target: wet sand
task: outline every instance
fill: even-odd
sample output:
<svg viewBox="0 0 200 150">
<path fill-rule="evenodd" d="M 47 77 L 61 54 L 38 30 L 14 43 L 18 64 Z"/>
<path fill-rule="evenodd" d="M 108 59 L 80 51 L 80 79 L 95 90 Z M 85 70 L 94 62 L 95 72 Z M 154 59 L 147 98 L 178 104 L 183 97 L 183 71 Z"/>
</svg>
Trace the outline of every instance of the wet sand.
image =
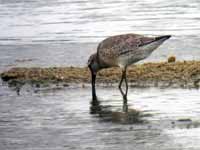
<svg viewBox="0 0 200 150">
<path fill-rule="evenodd" d="M 130 66 L 127 73 L 129 82 L 131 87 L 171 87 L 194 88 L 199 88 L 200 76 L 200 61 L 183 61 L 179 62 L 156 62 L 140 64 Z M 73 84 L 80 84 L 84 85 L 90 83 L 90 70 L 86 67 L 52 67 L 50 68 L 13 68 L 5 72 L 1 73 L 2 80 L 7 82 L 11 84 L 14 83 L 19 82 L 23 84 L 28 83 L 41 85 L 49 83 L 62 83 L 66 86 Z M 100 84 L 112 85 L 119 82 L 121 74 L 120 68 L 112 68 L 108 69 L 105 69 L 99 72 L 97 76 L 97 83 Z"/>
</svg>

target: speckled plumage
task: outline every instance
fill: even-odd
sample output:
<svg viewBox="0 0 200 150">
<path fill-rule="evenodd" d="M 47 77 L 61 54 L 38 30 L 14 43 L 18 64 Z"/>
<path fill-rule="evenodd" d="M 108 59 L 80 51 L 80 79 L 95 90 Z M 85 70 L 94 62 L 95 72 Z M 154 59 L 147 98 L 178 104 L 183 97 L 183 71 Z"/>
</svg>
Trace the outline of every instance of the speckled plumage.
<svg viewBox="0 0 200 150">
<path fill-rule="evenodd" d="M 143 45 L 150 43 L 156 39 L 153 37 L 146 37 L 141 35 L 135 34 L 125 34 L 123 35 L 119 35 L 110 37 L 106 39 L 99 43 L 97 50 L 97 54 L 99 61 L 99 63 L 103 66 L 108 67 L 115 66 L 119 66 L 120 62 L 120 58 L 125 57 L 130 57 L 126 59 L 128 60 L 126 61 L 131 61 L 128 59 L 132 59 L 132 62 L 138 61 L 138 59 L 133 57 L 139 55 L 141 50 L 138 48 L 141 47 Z"/>
</svg>

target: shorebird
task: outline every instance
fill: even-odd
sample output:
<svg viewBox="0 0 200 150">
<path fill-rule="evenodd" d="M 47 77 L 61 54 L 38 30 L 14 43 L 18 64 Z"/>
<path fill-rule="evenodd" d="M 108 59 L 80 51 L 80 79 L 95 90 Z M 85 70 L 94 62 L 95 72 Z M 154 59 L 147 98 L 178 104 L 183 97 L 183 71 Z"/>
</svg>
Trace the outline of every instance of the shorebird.
<svg viewBox="0 0 200 150">
<path fill-rule="evenodd" d="M 122 34 L 124 35 L 120 35 L 112 36 L 107 38 L 101 42 L 99 44 L 97 48 L 97 52 L 93 54 L 89 57 L 88 64 L 89 70 L 90 68 L 91 73 L 92 81 L 91 79 L 92 89 L 92 98 L 93 102 L 96 102 L 97 100 L 96 92 L 95 87 L 95 83 L 97 72 L 102 69 L 107 68 L 114 67 L 118 66 L 118 67 L 122 68 L 122 74 L 121 79 L 118 86 L 121 93 L 123 97 L 124 104 L 127 103 L 128 84 L 127 82 L 126 71 L 128 66 L 146 58 L 157 48 L 166 40 L 170 38 L 172 36 L 168 35 L 152 37 L 147 37 L 142 35 L 136 34 Z M 121 87 L 124 80 L 125 82 L 126 88 L 124 92 Z"/>
</svg>

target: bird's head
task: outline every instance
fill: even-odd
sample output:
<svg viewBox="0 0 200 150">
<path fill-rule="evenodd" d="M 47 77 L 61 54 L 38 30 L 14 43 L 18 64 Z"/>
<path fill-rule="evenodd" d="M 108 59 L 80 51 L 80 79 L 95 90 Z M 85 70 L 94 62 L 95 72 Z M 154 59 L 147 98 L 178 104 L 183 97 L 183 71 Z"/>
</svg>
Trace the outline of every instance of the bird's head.
<svg viewBox="0 0 200 150">
<path fill-rule="evenodd" d="M 93 54 L 89 57 L 88 62 L 87 64 L 91 72 L 96 75 L 96 73 L 99 72 L 97 71 L 101 69 L 100 68 L 99 64 L 97 60 L 97 54 L 95 54 L 97 53 Z"/>
</svg>

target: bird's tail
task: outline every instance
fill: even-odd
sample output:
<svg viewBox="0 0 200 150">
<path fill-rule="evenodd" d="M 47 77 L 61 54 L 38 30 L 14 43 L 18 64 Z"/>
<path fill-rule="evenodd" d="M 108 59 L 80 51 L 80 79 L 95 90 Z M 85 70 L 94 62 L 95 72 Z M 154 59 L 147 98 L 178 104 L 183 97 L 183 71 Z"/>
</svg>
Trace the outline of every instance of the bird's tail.
<svg viewBox="0 0 200 150">
<path fill-rule="evenodd" d="M 171 37 L 171 35 L 163 35 L 165 36 L 160 36 L 153 38 L 152 38 L 146 42 L 140 44 L 139 47 L 145 46 L 152 43 L 159 41 L 162 43 L 163 42 Z"/>
<path fill-rule="evenodd" d="M 170 38 L 172 36 L 170 35 L 165 35 L 163 36 L 155 37 L 155 41 L 162 40 L 166 40 Z"/>
</svg>

